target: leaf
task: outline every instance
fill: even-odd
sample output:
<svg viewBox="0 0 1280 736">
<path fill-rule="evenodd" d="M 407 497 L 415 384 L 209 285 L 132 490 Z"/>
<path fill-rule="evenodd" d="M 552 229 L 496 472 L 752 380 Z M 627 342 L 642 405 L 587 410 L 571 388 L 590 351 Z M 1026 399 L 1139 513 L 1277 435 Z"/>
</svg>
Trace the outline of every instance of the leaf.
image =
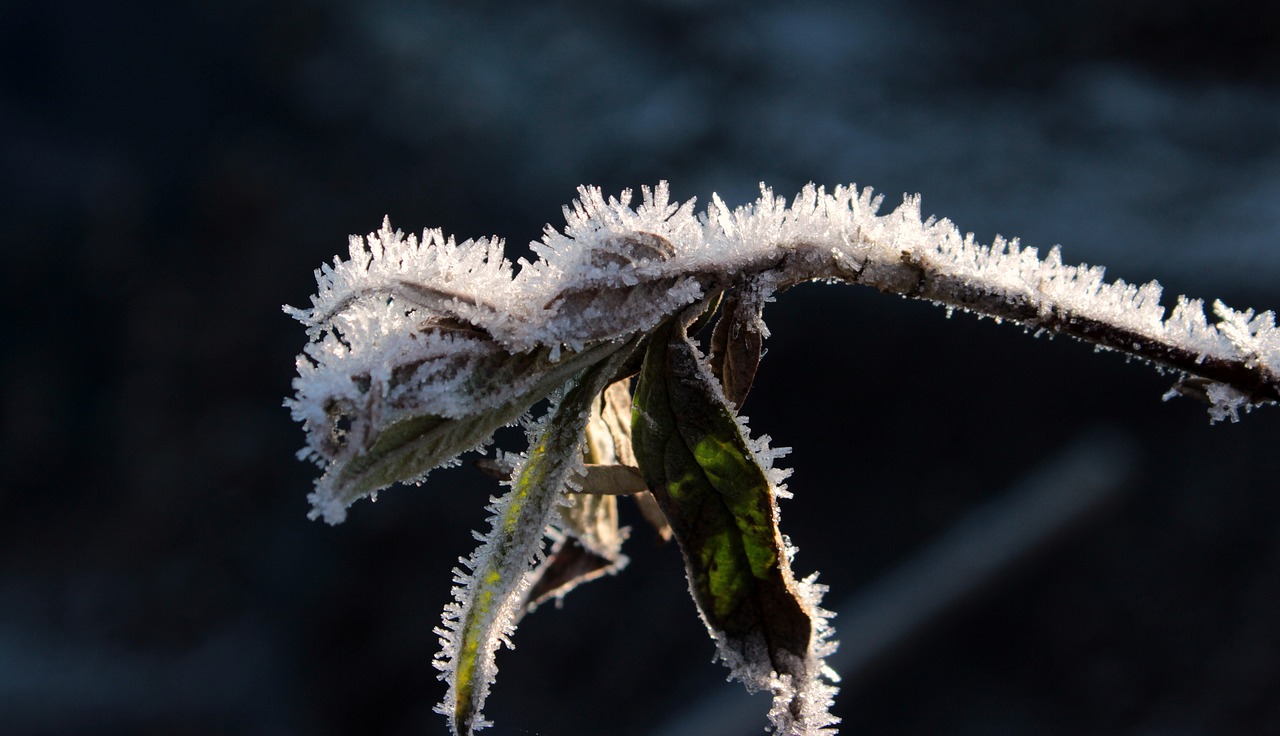
<svg viewBox="0 0 1280 736">
<path fill-rule="evenodd" d="M 586 366 L 599 362 L 617 348 L 617 344 L 594 345 L 579 353 L 562 354 L 557 361 L 550 360 L 550 349 L 542 348 L 527 354 L 503 354 L 483 370 L 477 370 L 467 389 L 474 395 L 484 394 L 514 383 L 518 376 L 528 388 L 491 408 L 462 417 L 450 418 L 428 415 L 408 417 L 381 428 L 370 427 L 362 446 L 352 447 L 332 462 L 309 498 L 313 504 L 312 519 L 321 516 L 331 523 L 343 521 L 346 507 L 357 499 L 398 482 L 418 479 L 430 470 L 487 441 L 497 429 L 513 423 L 535 403 L 545 397 Z M 366 425 L 371 424 L 368 417 L 360 417 Z"/>
<path fill-rule="evenodd" d="M 741 289 L 735 289 L 724 296 L 722 302 L 722 313 L 713 330 L 710 343 L 711 356 L 710 361 L 711 370 L 719 380 L 727 400 L 736 408 L 741 408 L 753 382 L 762 353 L 763 338 L 761 316 L 762 300 L 745 298 Z"/>
<path fill-rule="evenodd" d="M 464 736 L 486 725 L 479 714 L 497 670 L 493 659 L 499 643 L 508 642 L 521 608 L 528 572 L 538 558 L 547 524 L 553 519 L 567 482 L 581 467 L 582 442 L 592 400 L 600 393 L 634 346 L 634 341 L 585 371 L 564 396 L 533 440 L 529 452 L 513 475 L 509 491 L 494 503 L 491 531 L 466 562 L 471 574 L 456 570 L 455 602 L 446 607 L 442 628 L 437 629 L 443 648 L 435 663 L 450 689 L 437 711 L 449 716 L 453 734 Z"/>
<path fill-rule="evenodd" d="M 604 396 L 610 392 L 607 388 L 592 402 L 591 415 L 585 428 L 584 474 L 578 476 L 577 491 L 561 509 L 561 521 L 568 532 L 579 539 L 591 551 L 612 560 L 619 559 L 622 538 L 619 528 L 616 494 L 603 494 L 601 487 L 610 485 L 612 472 L 604 468 L 613 468 L 618 456 L 613 439 L 603 418 Z"/>
<path fill-rule="evenodd" d="M 621 567 L 618 559 L 609 559 L 590 550 L 576 537 L 567 536 L 557 541 L 548 558 L 534 573 L 533 580 L 522 605 L 523 610 L 530 611 L 551 597 L 559 599 L 581 584 L 615 572 Z"/>
<path fill-rule="evenodd" d="M 616 498 L 612 495 L 576 492 L 570 493 L 559 509 L 559 526 L 564 529 L 565 537 L 558 541 L 550 556 L 530 574 L 530 587 L 523 606 L 531 608 L 551 596 L 562 598 L 580 584 L 620 570 L 629 561 L 621 553 L 621 546 L 627 534 L 619 528 Z M 584 476 L 574 478 L 575 484 Z"/>
<path fill-rule="evenodd" d="M 576 493 L 589 495 L 622 496 L 646 493 L 647 487 L 638 468 L 620 464 L 587 464 L 581 481 L 582 489 Z"/>
<path fill-rule="evenodd" d="M 548 558 L 531 573 L 531 584 L 523 605 L 530 610 L 549 597 L 560 599 L 579 585 L 617 571 L 628 563 L 620 551 L 626 535 L 619 525 L 616 494 L 626 491 L 626 486 L 644 488 L 637 469 L 615 464 L 620 452 L 605 416 L 612 413 L 609 397 L 621 391 L 626 397 L 626 382 L 615 382 L 592 403 L 591 416 L 585 427 L 584 473 L 575 477 L 566 504 L 560 507 L 560 525 L 566 536 L 557 542 Z"/>
<path fill-rule="evenodd" d="M 658 537 L 659 543 L 666 543 L 672 538 L 673 532 L 665 514 L 651 491 L 646 490 L 633 496 L 644 519 L 652 526 Z"/>
<path fill-rule="evenodd" d="M 581 474 L 575 476 L 574 481 L 579 487 L 567 490 L 571 498 L 580 495 L 597 495 L 608 496 L 635 495 L 648 492 L 638 467 L 615 464 L 604 465 L 586 463 Z M 501 480 L 509 480 L 515 465 L 498 458 L 479 458 L 474 463 L 475 467 L 488 476 Z"/>
<path fill-rule="evenodd" d="M 820 658 L 826 653 L 824 612 L 817 608 L 814 585 L 795 582 L 789 567 L 789 551 L 778 530 L 775 494 L 768 475 L 742 435 L 742 430 L 686 334 L 685 324 L 678 318 L 663 325 L 652 336 L 636 390 L 633 423 L 636 453 L 644 477 L 670 522 L 682 552 L 693 596 L 726 664 L 750 690 L 771 689 L 776 699 L 771 716 L 779 733 L 820 733 L 833 721 L 825 709 L 833 689 L 820 680 L 826 672 Z"/>
<path fill-rule="evenodd" d="M 636 468 L 637 462 L 634 451 L 631 426 L 632 402 L 627 381 L 620 381 L 611 385 L 602 395 L 603 400 L 601 418 L 612 439 L 616 457 L 621 465 Z M 644 519 L 653 527 L 661 542 L 670 541 L 672 530 L 664 514 L 651 493 L 647 490 L 642 475 L 638 479 L 640 487 L 635 490 L 633 497 Z M 632 487 L 625 477 L 610 478 L 610 487 Z M 588 467 L 588 480 L 592 474 Z M 621 471 L 612 471 L 619 476 Z"/>
</svg>

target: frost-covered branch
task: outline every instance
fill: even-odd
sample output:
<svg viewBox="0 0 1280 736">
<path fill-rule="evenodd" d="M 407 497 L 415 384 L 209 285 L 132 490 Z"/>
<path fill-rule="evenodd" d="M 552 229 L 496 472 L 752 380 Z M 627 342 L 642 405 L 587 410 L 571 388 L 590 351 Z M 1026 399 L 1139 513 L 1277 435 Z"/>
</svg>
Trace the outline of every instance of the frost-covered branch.
<svg viewBox="0 0 1280 736">
<path fill-rule="evenodd" d="M 309 308 L 285 308 L 306 326 L 310 341 L 297 361 L 296 395 L 286 402 L 309 436 L 302 454 L 324 468 L 311 497 L 312 516 L 339 523 L 353 501 L 399 481 L 421 482 L 428 472 L 490 442 L 496 429 L 516 422 L 541 400 L 569 385 L 569 393 L 513 477 L 510 491 L 494 508 L 494 527 L 470 561 L 446 615 L 440 663 L 452 688 L 442 708 L 461 734 L 483 725 L 480 709 L 495 670 L 492 653 L 543 588 L 561 590 L 619 565 L 617 520 L 602 496 L 622 487 L 584 470 L 582 451 L 589 404 L 612 383 L 612 424 L 595 428 L 629 491 L 641 479 L 649 491 L 637 494 L 650 520 L 680 543 L 695 600 L 725 659 L 748 686 L 769 687 L 776 697 L 772 720 L 782 732 L 830 733 L 826 614 L 817 607 L 818 585 L 794 579 L 788 565 L 794 549 L 781 541 L 775 499 L 784 494 L 768 452 L 754 445 L 736 413 L 752 382 L 767 331 L 761 310 L 775 293 L 808 280 L 857 284 L 1083 340 L 1157 364 L 1181 374 L 1173 391 L 1207 400 L 1212 420 L 1238 419 L 1240 410 L 1280 400 L 1280 334 L 1273 312 L 1237 311 L 1215 301 L 1211 324 L 1201 301 L 1181 297 L 1166 311 L 1159 283 L 1105 282 L 1103 268 L 1065 265 L 1056 246 L 1045 256 L 1005 239 L 981 246 L 946 220 L 922 219 L 917 196 L 885 215 L 869 189 L 806 187 L 790 204 L 764 187 L 756 203 L 731 209 L 715 195 L 704 211 L 671 201 L 666 183 L 644 192 L 634 209 L 630 190 L 614 200 L 589 187 L 564 212 L 567 224 L 532 244 L 534 262 L 506 260 L 499 240 L 454 241 L 437 230 L 409 237 L 390 227 L 350 241 L 349 257 L 316 270 L 318 289 Z M 557 549 L 594 552 L 593 567 L 568 554 L 549 560 L 537 587 L 527 579 L 548 523 L 575 544 Z M 619 426 L 627 386 L 615 382 L 641 371 L 630 431 Z M 690 336 L 719 310 L 707 359 Z M 573 493 L 575 511 L 553 514 L 553 500 Z"/>
<path fill-rule="evenodd" d="M 351 242 L 350 259 L 317 270 L 319 291 L 310 309 L 290 309 L 314 338 L 300 360 L 294 413 L 310 430 L 308 455 L 329 466 L 371 446 L 382 431 L 409 415 L 460 418 L 501 409 L 499 425 L 510 421 L 530 404 L 520 399 L 563 381 L 569 374 L 555 369 L 563 351 L 578 353 L 647 332 L 670 315 L 705 296 L 748 284 L 764 294 L 812 279 L 856 283 L 1082 339 L 1164 365 L 1195 378 L 1179 387 L 1209 400 L 1213 419 L 1234 418 L 1240 409 L 1280 399 L 1280 335 L 1272 313 L 1239 312 L 1215 301 L 1216 325 L 1207 320 L 1201 301 L 1179 297 L 1167 316 L 1156 281 L 1141 286 L 1105 281 L 1102 267 L 1064 265 L 1057 247 L 1041 260 L 1037 250 L 999 239 L 991 246 L 980 245 L 945 220 L 921 219 L 918 198 L 910 197 L 889 214 L 877 214 L 882 200 L 867 189 L 806 187 L 791 205 L 765 188 L 756 203 L 731 210 L 716 196 L 704 213 L 671 202 L 662 183 L 632 210 L 630 191 L 606 200 L 598 189 L 582 188 L 561 233 L 549 228 L 533 249 L 539 258 L 516 269 L 502 255 L 502 242 L 485 239 L 457 244 L 436 230 L 408 237 L 390 227 Z M 320 488 L 316 506 L 330 519 L 341 518 L 327 498 L 348 502 L 358 493 Z M 435 463 L 454 456 L 452 443 Z"/>
</svg>

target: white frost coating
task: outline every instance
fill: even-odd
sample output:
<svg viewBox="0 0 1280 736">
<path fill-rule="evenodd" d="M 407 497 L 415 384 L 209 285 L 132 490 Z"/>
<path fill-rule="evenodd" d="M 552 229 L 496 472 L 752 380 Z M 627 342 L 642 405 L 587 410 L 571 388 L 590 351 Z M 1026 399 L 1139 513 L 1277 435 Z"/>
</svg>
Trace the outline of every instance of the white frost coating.
<svg viewBox="0 0 1280 736">
<path fill-rule="evenodd" d="M 767 478 L 772 494 L 778 498 L 791 498 L 792 494 L 786 488 L 785 481 L 793 472 L 791 468 L 775 467 L 775 461 L 792 453 L 792 447 L 775 447 L 771 446 L 772 438 L 766 433 L 753 438 L 748 425 L 749 418 L 738 413 L 735 417 L 741 435 L 756 462 Z M 709 385 L 718 388 L 718 382 L 712 380 Z"/>
<path fill-rule="evenodd" d="M 771 674 L 769 688 L 773 695 L 773 705 L 768 715 L 776 733 L 800 736 L 821 736 L 838 733 L 834 726 L 842 720 L 829 713 L 838 689 L 835 684 L 840 681 L 838 674 L 825 663 L 825 659 L 836 651 L 838 643 L 830 638 L 835 633 L 830 621 L 835 614 L 819 606 L 828 587 L 815 582 L 818 576 L 815 572 L 807 578 L 796 583 L 799 597 L 814 624 L 810 647 L 800 668 L 793 666 L 794 670 L 809 673 L 808 680 L 797 685 L 791 676 Z M 785 552 L 789 561 L 795 556 L 795 550 L 788 542 Z M 799 715 L 791 713 L 790 704 L 794 702 L 799 704 Z"/>
<path fill-rule="evenodd" d="M 1211 325 L 1201 301 L 1179 297 L 1166 315 L 1159 283 L 1107 282 L 1102 267 L 1065 265 L 1056 246 L 1045 255 L 1002 238 L 983 246 L 945 220 L 923 219 L 917 196 L 884 215 L 870 189 L 805 187 L 790 204 L 763 186 L 757 202 L 731 209 L 715 194 L 705 212 L 695 213 L 694 202 L 672 203 L 666 183 L 642 191 L 642 202 L 633 209 L 631 191 L 607 200 L 598 188 L 581 187 L 561 233 L 549 227 L 533 248 L 537 260 L 511 264 L 496 238 L 457 243 L 437 230 L 406 236 L 385 220 L 380 231 L 350 239 L 349 256 L 316 270 L 317 290 L 309 308 L 284 308 L 306 326 L 310 340 L 297 360 L 294 397 L 285 402 L 307 433 L 307 446 L 299 454 L 325 469 L 310 497 L 313 516 L 339 523 L 351 501 L 398 481 L 419 482 L 432 467 L 456 463 L 459 454 L 492 441 L 492 433 L 574 376 L 588 381 L 568 412 L 529 430 L 534 449 L 521 461 L 507 494 L 490 502 L 494 529 L 455 573 L 455 600 L 445 610 L 438 666 L 451 691 L 438 710 L 451 716 L 457 733 L 485 727 L 479 711 L 496 672 L 492 654 L 511 634 L 529 570 L 541 554 L 541 535 L 582 461 L 580 449 L 589 406 L 643 335 L 688 306 L 735 287 L 747 304 L 762 305 L 776 291 L 812 279 L 860 284 L 1046 330 L 1064 332 L 1193 374 L 1169 393 L 1203 396 L 1213 421 L 1238 420 L 1239 413 L 1280 398 L 1280 334 L 1273 312 L 1237 311 L 1215 301 Z M 829 710 L 838 677 L 823 662 L 836 647 L 815 577 L 796 582 L 786 566 L 783 573 L 813 625 L 807 652 L 772 651 L 761 635 L 731 641 L 712 630 L 720 657 L 749 689 L 771 691 L 774 731 L 791 736 L 835 733 Z M 744 418 L 738 417 L 741 434 L 777 498 L 789 497 L 783 482 L 789 472 L 772 466 L 786 449 L 772 449 L 767 436 L 751 439 Z M 796 550 L 781 536 L 781 548 L 788 563 Z"/>
<path fill-rule="evenodd" d="M 1206 395 L 1210 403 L 1209 414 L 1213 422 L 1221 421 L 1229 419 L 1233 423 L 1239 421 L 1239 414 L 1241 409 L 1247 410 L 1252 407 L 1247 396 L 1232 387 L 1218 383 L 1207 385 Z"/>
<path fill-rule="evenodd" d="M 830 622 L 835 614 L 819 605 L 828 588 L 816 582 L 818 575 L 814 573 L 804 580 L 793 581 L 800 603 L 813 624 L 808 651 L 802 655 L 780 652 L 775 655 L 786 658 L 785 668 L 802 676 L 780 674 L 769 666 L 770 656 L 765 641 L 731 641 L 709 624 L 706 629 L 717 645 L 716 658 L 730 670 L 729 679 L 741 681 L 748 692 L 769 691 L 774 699 L 768 715 L 774 733 L 784 736 L 829 736 L 838 732 L 834 727 L 841 719 L 830 714 L 840 677 L 824 660 L 838 649 L 838 642 L 831 639 L 835 631 Z M 796 549 L 787 542 L 784 551 L 788 563 L 795 557 Z"/>
<path fill-rule="evenodd" d="M 1215 301 L 1213 306 L 1215 314 L 1220 318 L 1218 330 L 1240 355 L 1246 356 L 1246 365 L 1258 365 L 1270 368 L 1274 372 L 1276 367 L 1280 366 L 1280 330 L 1276 326 L 1274 313 L 1270 311 L 1256 315 L 1252 309 L 1241 312 L 1232 309 L 1219 301 Z"/>
<path fill-rule="evenodd" d="M 1238 356 L 1238 345 L 1205 321 L 1201 301 L 1180 298 L 1166 321 L 1159 284 L 1106 283 L 1103 267 L 1065 266 L 1056 247 L 1042 260 L 1036 250 L 998 237 L 991 246 L 980 245 L 945 220 L 921 219 L 920 198 L 908 197 L 892 213 L 877 214 L 882 200 L 868 189 L 838 186 L 828 195 L 822 187 L 806 186 L 790 206 L 765 187 L 756 203 L 730 210 L 717 195 L 702 216 L 694 217 L 691 200 L 681 205 L 670 202 L 667 184 L 643 192 L 643 202 L 632 210 L 630 190 L 607 200 L 597 188 L 580 188 L 563 233 L 550 229 L 531 247 L 540 258 L 532 264 L 522 261 L 519 274 L 513 277 L 511 264 L 501 257 L 501 241 L 468 241 L 458 246 L 435 230 L 406 238 L 388 225 L 364 239 L 352 238 L 350 259 L 316 271 L 320 290 L 311 309 L 286 308 L 317 336 L 335 325 L 337 315 L 358 311 L 386 311 L 388 302 L 401 309 L 453 314 L 487 331 L 508 350 L 519 352 L 538 345 L 579 347 L 593 340 L 622 338 L 648 329 L 662 318 L 701 296 L 704 284 L 732 281 L 732 276 L 755 270 L 781 283 L 798 277 L 837 278 L 839 263 L 864 272 L 866 282 L 880 286 L 921 267 L 981 292 L 1025 299 L 1047 312 L 1066 310 L 1218 357 Z M 1269 314 L 1237 313 L 1225 308 L 1215 310 L 1225 323 L 1239 321 L 1250 345 L 1260 340 L 1259 327 L 1269 325 L 1268 349 L 1258 351 L 1266 365 L 1275 365 L 1280 350 Z M 594 291 L 634 291 L 644 296 L 626 304 L 626 325 L 598 325 L 623 305 L 586 297 L 566 303 L 564 295 Z M 672 249 L 624 242 L 638 233 L 661 237 Z M 404 325 L 391 325 L 384 313 L 368 338 L 391 335 Z M 789 253 L 793 260 L 773 268 L 760 268 Z M 418 294 L 407 283 L 427 288 Z M 903 264 L 906 253 L 915 266 Z"/>
<path fill-rule="evenodd" d="M 349 260 L 334 259 L 333 265 L 325 264 L 315 271 L 318 288 L 310 309 L 286 307 L 285 311 L 304 323 L 313 337 L 326 329 L 335 315 L 364 303 L 384 302 L 389 292 L 409 303 L 425 300 L 444 306 L 466 319 L 483 312 L 492 319 L 519 318 L 519 305 L 506 302 L 512 275 L 511 263 L 503 257 L 503 242 L 496 239 L 467 240 L 460 245 L 437 229 L 424 231 L 422 238 L 391 229 L 389 218 L 385 218 L 381 229 L 363 238 L 352 236 L 349 241 Z M 430 287 L 435 293 L 414 295 L 412 285 Z"/>
<path fill-rule="evenodd" d="M 666 183 L 642 191 L 642 202 L 633 209 L 631 191 L 606 199 L 598 188 L 581 187 L 561 233 L 550 228 L 532 246 L 539 259 L 516 267 L 503 257 L 501 241 L 485 239 L 458 244 L 434 230 L 408 237 L 385 222 L 380 231 L 351 239 L 348 258 L 316 270 L 318 291 L 308 309 L 285 308 L 307 327 L 311 340 L 299 358 L 294 398 L 286 402 L 309 435 L 303 454 L 326 467 L 322 487 L 398 419 L 427 415 L 454 418 L 477 416 L 539 385 L 540 373 L 514 368 L 509 380 L 485 382 L 498 360 L 544 347 L 552 363 L 566 350 L 577 351 L 644 333 L 675 312 L 713 292 L 748 284 L 762 295 L 808 279 L 856 282 L 1046 329 L 1064 329 L 1086 323 L 1124 335 L 1127 342 L 1099 341 L 1108 347 L 1132 352 L 1140 341 L 1157 345 L 1152 360 L 1177 351 L 1194 357 L 1194 365 L 1243 366 L 1250 374 L 1228 394 L 1221 388 L 1208 395 L 1214 420 L 1273 399 L 1280 388 L 1280 336 L 1273 313 L 1238 312 L 1215 302 L 1216 325 L 1207 320 L 1201 301 L 1179 297 L 1166 318 L 1159 283 L 1105 282 L 1103 268 L 1065 265 L 1056 246 L 1042 260 L 1036 250 L 999 238 L 985 247 L 944 220 L 922 219 L 919 197 L 905 197 L 901 206 L 884 215 L 870 189 L 805 187 L 790 205 L 763 185 L 757 202 L 731 209 L 716 195 L 702 214 L 694 213 L 694 202 L 672 203 Z M 350 499 L 342 491 L 317 487 L 317 508 L 335 522 Z"/>
</svg>

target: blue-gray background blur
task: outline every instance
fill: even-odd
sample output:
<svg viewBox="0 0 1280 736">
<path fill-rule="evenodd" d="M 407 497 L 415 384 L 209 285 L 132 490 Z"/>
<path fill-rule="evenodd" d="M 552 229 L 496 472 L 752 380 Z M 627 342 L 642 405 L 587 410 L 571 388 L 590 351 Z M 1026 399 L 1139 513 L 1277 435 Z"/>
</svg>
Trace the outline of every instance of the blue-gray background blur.
<svg viewBox="0 0 1280 736">
<path fill-rule="evenodd" d="M 10 0 L 0 5 L 0 293 L 5 302 L 0 451 L 0 734 L 444 734 L 431 655 L 455 560 L 470 549 L 490 483 L 468 467 L 435 474 L 424 488 L 390 490 L 335 529 L 304 518 L 313 468 L 292 458 L 303 437 L 281 407 L 304 336 L 278 309 L 313 293 L 312 269 L 389 215 L 400 228 L 505 237 L 517 255 L 587 182 L 615 192 L 668 178 L 677 197 L 749 202 L 762 180 L 788 196 L 806 182 L 874 184 L 892 206 L 907 191 L 988 243 L 997 231 L 1041 248 L 1062 242 L 1067 260 L 1106 263 L 1115 277 L 1161 280 L 1172 291 L 1270 309 L 1280 305 L 1280 14 L 1266 1 L 741 3 L 688 0 L 534 3 L 277 0 L 161 3 Z M 1105 423 L 1137 439 L 1136 470 L 1121 500 L 972 598 L 845 688 L 836 706 L 849 734 L 1280 734 L 1280 414 L 1269 408 L 1239 424 L 1209 427 L 1201 405 L 1159 401 L 1171 378 L 1066 340 L 1051 341 L 863 289 L 808 286 L 782 295 L 766 314 L 775 333 L 747 411 L 755 428 L 796 449 L 783 526 L 800 548 L 797 571 L 822 570 L 832 605 L 853 595 L 1090 427 Z M 629 510 L 631 567 L 524 621 L 487 709 L 499 734 L 652 734 L 724 679 L 688 597 L 676 548 L 660 548 Z"/>
</svg>

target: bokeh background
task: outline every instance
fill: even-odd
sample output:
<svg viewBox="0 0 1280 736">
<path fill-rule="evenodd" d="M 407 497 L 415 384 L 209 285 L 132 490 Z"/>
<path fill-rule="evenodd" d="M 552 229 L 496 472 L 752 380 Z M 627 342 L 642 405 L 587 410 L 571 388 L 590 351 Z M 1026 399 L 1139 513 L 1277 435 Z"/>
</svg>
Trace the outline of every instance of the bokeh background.
<svg viewBox="0 0 1280 736">
<path fill-rule="evenodd" d="M 432 658 L 454 561 L 470 549 L 491 484 L 468 467 L 434 473 L 426 487 L 387 491 L 334 529 L 304 518 L 314 468 L 293 459 L 303 437 L 281 406 L 305 335 L 279 308 L 307 302 L 314 268 L 389 215 L 399 228 L 506 237 L 513 257 L 588 183 L 615 192 L 668 178 L 677 197 L 750 202 L 762 180 L 787 195 L 808 182 L 873 184 L 891 206 L 907 191 L 985 242 L 1001 232 L 1135 281 L 1157 277 L 1171 291 L 1267 309 L 1280 306 L 1280 19 L 1274 3 L 1196 0 L 789 3 L 658 0 L 541 3 L 278 0 L 162 3 L 10 0 L 0 5 L 0 326 L 0 734 L 445 734 Z M 908 601 L 898 617 L 922 619 L 847 679 L 836 706 L 848 734 L 1280 734 L 1280 415 L 1274 408 L 1213 428 L 1191 400 L 1159 401 L 1172 378 L 1067 340 L 1049 340 L 864 289 L 806 286 L 781 295 L 765 314 L 774 332 L 747 412 L 755 429 L 796 450 L 782 526 L 800 548 L 797 571 L 822 570 L 830 607 L 875 604 L 877 586 L 982 510 L 1009 510 L 1008 495 L 1080 438 L 1100 438 L 1122 458 L 1114 490 L 921 618 Z M 688 596 L 679 560 L 629 510 L 631 567 L 525 619 L 487 709 L 496 734 L 672 734 L 721 693 L 724 677 Z"/>
</svg>

